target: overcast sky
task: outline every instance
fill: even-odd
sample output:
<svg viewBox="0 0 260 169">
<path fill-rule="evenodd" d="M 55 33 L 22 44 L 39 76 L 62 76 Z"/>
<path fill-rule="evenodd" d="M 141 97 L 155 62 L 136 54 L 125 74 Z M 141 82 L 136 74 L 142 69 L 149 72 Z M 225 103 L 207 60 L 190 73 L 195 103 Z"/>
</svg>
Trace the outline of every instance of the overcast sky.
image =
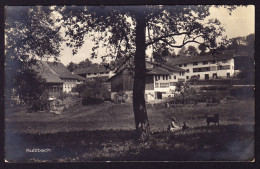
<svg viewBox="0 0 260 169">
<path fill-rule="evenodd" d="M 226 31 L 224 34 L 225 34 L 230 38 L 241 36 L 246 36 L 250 34 L 255 32 L 255 7 L 252 5 L 246 7 L 244 6 L 237 7 L 232 13 L 230 16 L 226 9 L 222 8 L 211 8 L 210 11 L 211 15 L 208 17 L 219 19 Z M 60 58 L 61 62 L 65 65 L 68 65 L 71 61 L 75 63 L 79 63 L 81 61 L 87 59 L 85 58 L 90 58 L 91 49 L 93 43 L 90 41 L 86 41 L 85 43 L 76 55 L 72 55 L 72 53 L 71 49 L 65 46 L 65 44 L 62 45 L 61 57 Z M 100 57 L 103 55 L 102 50 L 101 48 L 100 50 L 98 59 L 91 60 L 94 62 L 99 62 L 101 61 Z M 152 51 L 147 51 L 148 56 L 151 52 Z M 188 43 L 187 46 L 189 45 Z"/>
</svg>

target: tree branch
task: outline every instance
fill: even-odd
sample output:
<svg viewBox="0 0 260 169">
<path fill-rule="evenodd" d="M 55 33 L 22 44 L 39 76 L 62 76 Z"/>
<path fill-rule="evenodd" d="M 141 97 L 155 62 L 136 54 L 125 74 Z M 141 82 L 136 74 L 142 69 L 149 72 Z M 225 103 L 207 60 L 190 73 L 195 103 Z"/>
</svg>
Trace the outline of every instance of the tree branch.
<svg viewBox="0 0 260 169">
<path fill-rule="evenodd" d="M 171 34 L 165 35 L 155 39 L 153 41 L 146 43 L 146 47 L 152 44 L 164 39 L 165 38 L 174 36 L 178 36 L 188 34 L 191 32 L 180 32 L 182 33 Z"/>
</svg>

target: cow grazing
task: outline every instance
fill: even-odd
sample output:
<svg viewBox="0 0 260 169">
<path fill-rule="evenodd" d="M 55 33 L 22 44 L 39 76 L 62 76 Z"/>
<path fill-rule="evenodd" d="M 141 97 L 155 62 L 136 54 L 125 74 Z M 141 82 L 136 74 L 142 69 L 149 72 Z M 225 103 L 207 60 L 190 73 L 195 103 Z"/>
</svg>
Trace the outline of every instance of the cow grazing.
<svg viewBox="0 0 260 169">
<path fill-rule="evenodd" d="M 216 114 L 212 117 L 208 117 L 208 113 L 207 112 L 205 116 L 206 118 L 207 126 L 209 126 L 211 122 L 215 124 L 214 125 L 218 124 L 219 127 L 219 114 Z"/>
</svg>

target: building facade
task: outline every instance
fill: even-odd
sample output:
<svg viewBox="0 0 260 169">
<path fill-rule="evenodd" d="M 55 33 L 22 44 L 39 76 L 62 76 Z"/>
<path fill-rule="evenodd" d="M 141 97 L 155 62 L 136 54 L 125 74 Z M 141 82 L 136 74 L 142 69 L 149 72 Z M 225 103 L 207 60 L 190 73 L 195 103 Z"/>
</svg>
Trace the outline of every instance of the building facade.
<svg viewBox="0 0 260 169">
<path fill-rule="evenodd" d="M 180 59 L 172 60 L 171 63 L 172 65 L 177 66 L 181 68 L 186 70 L 185 79 L 188 80 L 194 78 L 204 80 L 214 79 L 223 78 L 229 78 L 234 76 L 235 72 L 234 55 L 230 54 L 231 55 L 226 55 L 222 54 L 215 57 L 211 55 L 200 56 L 186 57 L 184 59 Z"/>
<path fill-rule="evenodd" d="M 108 69 L 107 70 L 104 66 L 96 65 L 95 66 L 79 68 L 74 71 L 73 72 L 73 73 L 85 78 L 90 79 L 98 78 L 102 78 L 106 79 L 107 77 L 107 79 L 114 75 L 113 72 Z"/>
<path fill-rule="evenodd" d="M 61 63 L 56 63 L 44 61 L 38 61 L 36 66 L 35 64 L 34 69 L 42 78 L 44 78 L 47 84 L 47 90 L 50 96 L 53 97 L 57 97 L 60 93 L 64 92 L 68 93 L 71 92 L 72 88 L 76 86 L 77 84 L 82 83 L 86 80 L 86 79 L 80 76 L 73 74 Z"/>
<path fill-rule="evenodd" d="M 175 92 L 175 83 L 181 81 L 185 81 L 185 70 L 177 67 L 172 66 L 168 66 L 163 64 L 154 63 L 150 62 L 146 62 L 147 73 L 146 77 L 145 94 L 145 100 L 148 102 L 162 99 L 164 98 L 173 97 Z M 111 99 L 120 102 L 132 102 L 133 81 L 134 82 L 132 73 L 130 73 L 126 67 L 107 80 L 111 83 Z"/>
<path fill-rule="evenodd" d="M 95 65 L 90 67 L 85 67 L 76 69 L 73 73 L 77 75 L 87 79 L 90 80 L 95 80 L 93 79 L 98 78 L 102 79 L 103 83 L 104 87 L 105 85 L 109 92 L 110 90 L 111 92 L 111 84 L 108 82 L 105 81 L 114 75 L 113 71 L 110 70 L 105 68 L 104 66 L 100 65 Z"/>
</svg>

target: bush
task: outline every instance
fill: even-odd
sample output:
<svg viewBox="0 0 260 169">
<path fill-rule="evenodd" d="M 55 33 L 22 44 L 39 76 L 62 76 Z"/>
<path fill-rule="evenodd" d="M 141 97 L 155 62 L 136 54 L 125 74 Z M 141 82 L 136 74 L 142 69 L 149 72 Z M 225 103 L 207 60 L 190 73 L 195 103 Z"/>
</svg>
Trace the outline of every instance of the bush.
<svg viewBox="0 0 260 169">
<path fill-rule="evenodd" d="M 95 78 L 94 80 L 86 82 L 83 84 L 78 84 L 74 89 L 73 87 L 72 92 L 78 92 L 80 97 L 83 99 L 82 102 L 83 105 L 96 104 L 103 102 L 106 99 L 110 98 L 110 93 L 107 88 L 104 84 L 102 80 L 103 79 Z"/>
<path fill-rule="evenodd" d="M 59 94 L 61 95 L 58 96 L 58 99 L 62 100 L 62 101 L 67 98 L 70 97 L 72 97 L 72 94 L 67 93 L 63 92 Z"/>
<path fill-rule="evenodd" d="M 28 98 L 26 104 L 25 102 L 26 109 L 30 112 L 34 111 L 38 111 L 47 110 L 49 107 L 48 96 L 49 98 L 48 93 L 49 92 L 45 92 L 38 98 Z M 28 101 L 29 100 L 31 101 Z"/>
<path fill-rule="evenodd" d="M 175 104 L 196 104 L 200 102 L 206 102 L 215 103 L 219 103 L 221 99 L 222 99 L 228 96 L 225 93 L 221 92 L 212 91 L 208 90 L 210 91 L 195 93 L 191 93 L 187 95 L 185 95 L 185 97 L 181 94 L 176 94 L 173 99 L 168 103 Z"/>
<path fill-rule="evenodd" d="M 202 90 L 226 90 L 229 88 L 226 86 L 210 86 L 206 87 L 207 86 L 199 88 Z"/>
<path fill-rule="evenodd" d="M 15 93 L 19 98 L 28 110 L 31 111 L 46 110 L 48 107 L 48 94 L 46 91 L 46 84 L 45 80 L 38 75 L 38 73 L 31 69 L 27 68 L 17 73 L 17 74 L 14 81 L 14 85 Z"/>
<path fill-rule="evenodd" d="M 209 91 L 205 92 L 202 92 L 201 95 L 201 102 L 208 102 L 215 103 L 219 103 L 221 99 L 223 99 L 225 96 L 218 92 L 214 91 Z"/>
<path fill-rule="evenodd" d="M 102 103 L 104 100 L 99 98 L 92 98 L 86 97 L 82 99 L 82 105 L 90 105 Z"/>
</svg>

